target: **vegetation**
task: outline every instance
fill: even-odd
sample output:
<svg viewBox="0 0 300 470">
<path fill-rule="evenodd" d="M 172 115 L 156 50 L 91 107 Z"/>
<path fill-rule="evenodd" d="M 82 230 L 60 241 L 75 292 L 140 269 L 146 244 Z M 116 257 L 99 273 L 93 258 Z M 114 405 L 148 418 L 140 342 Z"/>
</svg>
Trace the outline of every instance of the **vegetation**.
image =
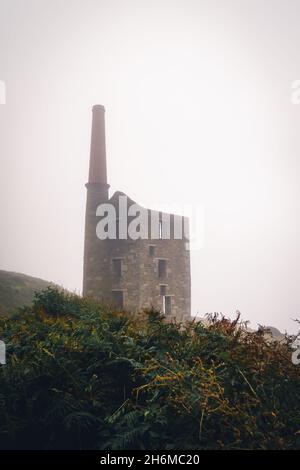
<svg viewBox="0 0 300 470">
<path fill-rule="evenodd" d="M 232 322 L 217 315 L 211 316 L 209 326 L 195 321 L 185 325 L 163 322 L 159 313 L 151 311 L 135 316 L 113 311 L 103 306 L 73 295 L 63 294 L 52 287 L 36 295 L 32 308 L 23 308 L 14 318 L 0 318 L 0 336 L 7 344 L 7 364 L 0 366 L 0 445 L 2 449 L 263 449 L 300 449 L 300 368 L 291 362 L 290 337 L 284 344 L 266 342 L 262 333 L 249 333 L 238 321 Z"/>
<path fill-rule="evenodd" d="M 34 298 L 34 293 L 47 288 L 51 283 L 41 279 L 22 274 L 0 270 L 0 315 L 12 315 L 16 309 L 31 303 Z"/>
</svg>

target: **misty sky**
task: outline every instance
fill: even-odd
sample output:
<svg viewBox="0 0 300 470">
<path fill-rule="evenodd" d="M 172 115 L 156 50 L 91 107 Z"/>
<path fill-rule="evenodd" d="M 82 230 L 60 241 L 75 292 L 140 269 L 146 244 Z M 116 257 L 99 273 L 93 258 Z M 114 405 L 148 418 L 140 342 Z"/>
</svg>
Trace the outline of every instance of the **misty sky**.
<svg viewBox="0 0 300 470">
<path fill-rule="evenodd" d="M 111 191 L 121 190 L 141 204 L 155 209 L 160 204 L 185 202 L 204 208 L 204 242 L 202 248 L 192 253 L 192 313 L 203 316 L 206 312 L 219 311 L 233 316 L 237 308 L 255 326 L 259 323 L 293 331 L 297 329 L 290 318 L 300 317 L 300 184 L 300 106 L 291 104 L 291 87 L 294 80 L 300 79 L 300 0 L 72 0 L 0 0 L 0 79 L 6 83 L 6 105 L 0 105 L 0 198 L 1 210 L 0 269 L 22 272 L 56 282 L 72 290 L 81 291 L 82 275 L 84 222 L 92 105 L 101 102 L 106 108 L 107 167 Z"/>
</svg>

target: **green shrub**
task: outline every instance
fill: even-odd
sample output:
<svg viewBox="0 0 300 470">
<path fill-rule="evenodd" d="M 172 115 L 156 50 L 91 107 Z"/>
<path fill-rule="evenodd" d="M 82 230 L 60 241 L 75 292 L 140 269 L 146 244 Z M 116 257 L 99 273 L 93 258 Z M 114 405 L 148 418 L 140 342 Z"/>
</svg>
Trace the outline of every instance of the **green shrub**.
<svg viewBox="0 0 300 470">
<path fill-rule="evenodd" d="M 239 324 L 218 316 L 213 316 L 208 327 L 196 321 L 185 325 L 164 322 L 159 313 L 151 311 L 135 316 L 113 311 L 99 304 L 50 288 L 36 295 L 33 306 L 22 310 L 13 318 L 0 318 L 0 337 L 7 344 L 7 364 L 0 367 L 0 448 L 5 449 L 257 449 L 300 449 L 300 367 L 293 364 L 291 358 L 290 337 L 284 344 L 266 342 L 262 333 L 249 333 Z"/>
</svg>

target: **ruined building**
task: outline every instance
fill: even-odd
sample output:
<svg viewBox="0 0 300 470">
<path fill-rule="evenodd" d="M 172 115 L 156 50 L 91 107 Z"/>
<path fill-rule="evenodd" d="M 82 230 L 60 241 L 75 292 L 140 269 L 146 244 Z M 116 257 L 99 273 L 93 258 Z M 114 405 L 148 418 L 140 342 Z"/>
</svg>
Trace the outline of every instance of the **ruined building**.
<svg viewBox="0 0 300 470">
<path fill-rule="evenodd" d="M 180 216 L 147 210 L 147 217 L 139 226 L 140 236 L 128 236 L 129 226 L 136 219 L 130 211 L 137 205 L 123 193 L 117 192 L 109 198 L 109 185 L 107 181 L 105 134 L 105 108 L 101 105 L 94 105 L 93 110 L 90 158 L 89 179 L 86 185 L 87 191 L 84 256 L 83 295 L 89 296 L 132 312 L 151 307 L 158 309 L 169 319 L 175 318 L 180 321 L 190 319 L 190 289 L 190 256 L 187 232 L 182 231 L 182 236 L 175 235 L 175 224 L 179 231 L 186 221 Z M 99 236 L 99 223 L 106 215 L 108 221 L 108 212 L 105 212 L 109 205 L 115 211 L 109 213 L 113 221 L 113 236 Z M 167 220 L 171 224 L 164 224 Z"/>
</svg>

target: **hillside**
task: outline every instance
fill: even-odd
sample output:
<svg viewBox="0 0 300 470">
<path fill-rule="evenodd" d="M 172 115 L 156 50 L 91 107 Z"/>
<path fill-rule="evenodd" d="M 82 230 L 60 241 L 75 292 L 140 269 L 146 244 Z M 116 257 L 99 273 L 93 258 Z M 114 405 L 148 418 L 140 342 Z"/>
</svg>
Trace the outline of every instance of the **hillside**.
<svg viewBox="0 0 300 470">
<path fill-rule="evenodd" d="M 35 291 L 41 291 L 53 283 L 41 279 L 18 273 L 0 270 L 0 315 L 9 315 L 15 311 L 18 308 L 25 305 L 29 305 L 33 300 Z"/>
<path fill-rule="evenodd" d="M 300 368 L 291 362 L 291 338 L 284 343 L 266 341 L 261 331 L 249 332 L 237 320 L 233 322 L 219 315 L 211 315 L 207 325 L 196 321 L 183 325 L 163 321 L 159 313 L 154 311 L 143 312 L 137 316 L 111 310 L 100 304 L 50 288 L 37 295 L 32 306 L 10 319 L 0 318 L 0 337 L 7 345 L 7 364 L 0 367 L 0 449 L 165 449 L 300 449 Z"/>
</svg>

